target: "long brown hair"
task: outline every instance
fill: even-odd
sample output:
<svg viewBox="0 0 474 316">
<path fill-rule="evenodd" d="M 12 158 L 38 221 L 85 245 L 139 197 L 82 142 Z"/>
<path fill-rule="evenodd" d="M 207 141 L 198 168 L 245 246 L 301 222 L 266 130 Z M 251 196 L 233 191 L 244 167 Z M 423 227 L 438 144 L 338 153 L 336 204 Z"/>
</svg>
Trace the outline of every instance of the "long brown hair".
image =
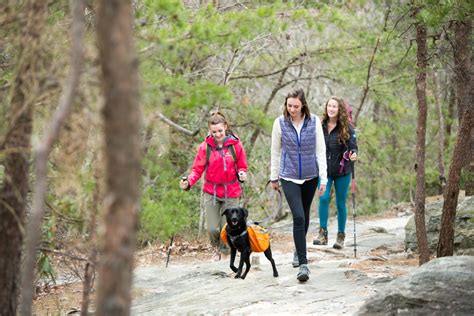
<svg viewBox="0 0 474 316">
<path fill-rule="evenodd" d="M 283 108 L 283 114 L 285 118 L 291 117 L 287 109 L 287 100 L 290 98 L 296 98 L 300 100 L 302 104 L 302 108 L 301 110 L 302 114 L 308 118 L 310 117 L 310 112 L 305 96 L 303 89 L 300 88 L 292 90 L 286 96 Z"/>
<path fill-rule="evenodd" d="M 340 129 L 339 138 L 340 143 L 347 145 L 347 141 L 348 141 L 350 136 L 349 133 L 349 118 L 348 113 L 346 109 L 344 100 L 342 98 L 335 96 L 331 96 L 327 101 L 324 108 L 323 119 L 323 123 L 327 124 L 329 117 L 327 113 L 327 106 L 330 100 L 335 100 L 338 104 L 338 108 L 337 123 Z"/>
</svg>

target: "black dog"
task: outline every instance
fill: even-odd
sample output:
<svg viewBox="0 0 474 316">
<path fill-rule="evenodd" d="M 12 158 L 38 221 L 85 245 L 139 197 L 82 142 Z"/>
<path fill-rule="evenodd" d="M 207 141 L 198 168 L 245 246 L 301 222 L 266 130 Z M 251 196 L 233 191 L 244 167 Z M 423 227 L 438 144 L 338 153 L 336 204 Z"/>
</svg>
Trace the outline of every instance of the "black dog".
<svg viewBox="0 0 474 316">
<path fill-rule="evenodd" d="M 230 268 L 236 273 L 235 278 L 240 278 L 244 279 L 249 271 L 251 265 L 250 260 L 251 248 L 249 238 L 247 231 L 247 224 L 246 222 L 248 214 L 248 210 L 244 208 L 239 207 L 237 208 L 227 208 L 222 215 L 225 215 L 227 220 L 226 233 L 228 242 L 231 249 L 230 264 Z M 265 256 L 271 263 L 273 270 L 273 276 L 278 278 L 278 274 L 274 260 L 273 261 L 270 245 L 267 250 L 264 251 Z M 237 249 L 240 253 L 240 259 L 239 266 L 237 269 L 234 265 Z M 246 263 L 246 270 L 242 275 L 242 271 L 244 262 Z"/>
</svg>

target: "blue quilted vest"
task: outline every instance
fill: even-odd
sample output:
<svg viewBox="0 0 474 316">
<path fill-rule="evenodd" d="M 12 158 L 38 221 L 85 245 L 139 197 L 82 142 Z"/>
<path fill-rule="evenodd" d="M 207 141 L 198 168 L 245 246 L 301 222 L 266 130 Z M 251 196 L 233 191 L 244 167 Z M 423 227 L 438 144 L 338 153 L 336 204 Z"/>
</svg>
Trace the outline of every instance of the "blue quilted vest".
<svg viewBox="0 0 474 316">
<path fill-rule="evenodd" d="M 282 151 L 280 165 L 280 177 L 290 179 L 311 179 L 319 176 L 318 165 L 316 155 L 316 139 L 315 135 L 316 123 L 316 116 L 313 115 L 309 118 L 305 118 L 300 134 L 299 138 L 296 130 L 289 119 L 287 119 L 283 116 L 280 117 L 279 121 L 282 133 L 281 140 Z"/>
</svg>

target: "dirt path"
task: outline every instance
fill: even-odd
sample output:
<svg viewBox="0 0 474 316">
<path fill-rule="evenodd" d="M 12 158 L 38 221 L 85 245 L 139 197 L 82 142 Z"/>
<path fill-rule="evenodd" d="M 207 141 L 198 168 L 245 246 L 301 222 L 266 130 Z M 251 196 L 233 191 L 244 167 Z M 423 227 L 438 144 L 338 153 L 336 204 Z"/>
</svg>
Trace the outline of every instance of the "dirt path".
<svg viewBox="0 0 474 316">
<path fill-rule="evenodd" d="M 309 282 L 299 283 L 296 279 L 297 270 L 291 266 L 293 247 L 291 234 L 292 228 L 290 219 L 272 226 L 272 249 L 280 276 L 276 279 L 272 275 L 270 264 L 262 254 L 251 254 L 258 257 L 259 264 L 254 264 L 245 280 L 234 279 L 234 273 L 230 270 L 228 258 L 217 262 L 211 262 L 209 258 L 180 260 L 172 257 L 169 265 L 166 269 L 163 262 L 157 265 L 135 269 L 133 315 L 194 314 L 319 314 L 354 314 L 368 296 L 374 293 L 382 284 L 408 272 L 415 268 L 417 261 L 403 251 L 404 227 L 410 217 L 392 215 L 375 218 L 361 219 L 357 221 L 357 259 L 354 258 L 352 221 L 348 221 L 346 247 L 339 251 L 330 248 L 335 239 L 336 222 L 329 222 L 329 246 L 312 246 L 312 241 L 317 224 L 312 221 L 307 241 L 309 265 L 311 272 Z"/>
</svg>

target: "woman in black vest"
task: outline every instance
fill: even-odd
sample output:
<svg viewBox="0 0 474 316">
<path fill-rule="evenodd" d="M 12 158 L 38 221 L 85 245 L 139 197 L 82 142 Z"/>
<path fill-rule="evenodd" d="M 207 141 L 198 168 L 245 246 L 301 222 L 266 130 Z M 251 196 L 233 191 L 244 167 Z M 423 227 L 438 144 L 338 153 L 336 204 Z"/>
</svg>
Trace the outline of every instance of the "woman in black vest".
<svg viewBox="0 0 474 316">
<path fill-rule="evenodd" d="M 318 237 L 313 242 L 314 245 L 328 245 L 328 235 L 327 226 L 331 187 L 334 182 L 337 209 L 338 227 L 337 239 L 333 246 L 336 249 L 340 249 L 344 246 L 345 234 L 345 228 L 347 215 L 346 200 L 350 182 L 352 170 L 350 162 L 356 160 L 358 150 L 355 131 L 349 122 L 349 117 L 343 100 L 338 97 L 331 97 L 326 104 L 323 116 L 322 125 L 325 139 L 328 174 L 328 181 L 325 194 L 320 197 L 319 212 L 320 228 Z"/>
</svg>

